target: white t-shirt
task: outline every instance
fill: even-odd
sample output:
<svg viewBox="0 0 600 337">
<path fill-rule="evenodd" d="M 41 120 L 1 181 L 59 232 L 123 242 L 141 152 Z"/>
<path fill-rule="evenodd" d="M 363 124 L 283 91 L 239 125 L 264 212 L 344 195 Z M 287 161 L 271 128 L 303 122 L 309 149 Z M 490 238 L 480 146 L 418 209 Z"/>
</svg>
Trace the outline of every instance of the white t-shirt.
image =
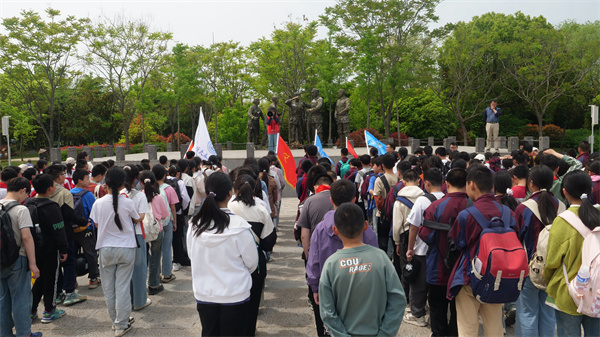
<svg viewBox="0 0 600 337">
<path fill-rule="evenodd" d="M 431 205 L 431 201 L 425 196 L 421 196 L 417 198 L 407 218 L 407 222 L 414 226 L 419 227 L 421 226 L 424 220 L 423 217 L 424 211 Z M 417 235 L 414 248 L 415 255 L 420 256 L 424 256 L 427 254 L 428 246 L 422 241 L 418 235 Z M 443 192 L 433 192 L 432 194 L 436 197 L 437 201 L 438 200 L 445 196 Z"/>
<path fill-rule="evenodd" d="M 133 190 L 128 193 L 126 189 L 120 190 L 120 194 L 126 194 L 128 198 L 134 201 L 135 209 L 139 215 L 149 213 L 149 209 L 147 200 L 144 192 Z M 141 235 L 143 234 L 141 228 L 140 223 L 135 225 L 135 233 Z"/>
<path fill-rule="evenodd" d="M 102 198 L 98 199 L 93 206 L 89 217 L 94 221 L 98 228 L 97 242 L 95 248 L 98 249 L 106 247 L 112 247 L 135 248 L 137 247 L 133 223 L 132 219 L 139 219 L 139 215 L 136 210 L 134 202 L 123 195 L 119 195 L 118 204 L 118 212 L 122 227 L 121 232 L 114 221 L 113 198 L 112 194 L 107 194 Z"/>
</svg>

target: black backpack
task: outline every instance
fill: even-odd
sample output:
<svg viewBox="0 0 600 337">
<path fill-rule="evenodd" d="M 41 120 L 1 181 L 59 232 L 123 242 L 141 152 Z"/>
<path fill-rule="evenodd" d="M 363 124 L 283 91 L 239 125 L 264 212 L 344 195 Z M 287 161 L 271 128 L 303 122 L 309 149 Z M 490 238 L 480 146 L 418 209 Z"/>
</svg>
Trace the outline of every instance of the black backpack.
<svg viewBox="0 0 600 337">
<path fill-rule="evenodd" d="M 178 182 L 180 179 L 175 178 L 171 179 L 170 178 L 166 178 L 164 182 L 173 188 L 175 191 L 179 201 L 175 205 L 176 212 L 182 211 L 183 210 L 182 203 L 182 198 L 181 191 L 179 187 Z"/>
<path fill-rule="evenodd" d="M 37 251 L 41 250 L 45 246 L 46 238 L 46 234 L 43 233 L 40 226 L 40 219 L 38 209 L 47 205 L 51 204 L 56 202 L 46 198 L 28 198 L 25 203 L 25 205 L 28 209 L 33 225 L 31 232 L 33 237 L 36 250 Z"/>
<path fill-rule="evenodd" d="M 6 204 L 0 204 L 0 265 L 2 269 L 13 265 L 19 256 L 20 246 L 17 244 L 10 216 L 8 213 L 9 210 L 18 205 L 17 201 Z"/>
<path fill-rule="evenodd" d="M 73 194 L 74 212 L 79 216 L 87 219 L 82 201 L 83 196 L 87 193 L 92 193 L 88 190 L 83 189 L 83 190 Z"/>
</svg>

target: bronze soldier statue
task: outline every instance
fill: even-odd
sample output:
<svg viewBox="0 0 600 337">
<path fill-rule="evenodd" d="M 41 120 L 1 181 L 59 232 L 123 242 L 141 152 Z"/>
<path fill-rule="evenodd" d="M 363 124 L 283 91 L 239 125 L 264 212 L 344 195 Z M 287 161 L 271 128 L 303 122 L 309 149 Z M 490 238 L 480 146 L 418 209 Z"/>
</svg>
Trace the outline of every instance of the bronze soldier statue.
<svg viewBox="0 0 600 337">
<path fill-rule="evenodd" d="M 247 141 L 248 143 L 252 142 L 256 145 L 258 144 L 260 132 L 261 124 L 259 119 L 262 119 L 264 126 L 265 119 L 262 111 L 259 106 L 260 100 L 256 97 L 253 102 L 253 105 L 249 108 L 248 113 L 249 118 L 247 128 L 248 126 L 248 134 Z"/>
<path fill-rule="evenodd" d="M 345 138 L 349 136 L 349 126 L 350 120 L 349 118 L 350 100 L 345 94 L 345 90 L 341 88 L 338 92 L 338 99 L 336 103 L 335 110 L 335 117 L 337 124 L 338 131 L 338 135 L 340 138 L 340 142 L 343 143 L 345 142 Z"/>
<path fill-rule="evenodd" d="M 291 110 L 289 117 L 290 128 L 289 133 L 289 143 L 291 144 L 296 143 L 301 144 L 303 140 L 303 136 L 305 108 L 306 104 L 300 100 L 300 93 L 297 93 L 294 97 L 285 101 L 285 104 L 289 106 Z"/>
<path fill-rule="evenodd" d="M 319 90 L 314 87 L 311 91 L 311 101 L 310 108 L 306 111 L 308 116 L 309 128 L 309 133 L 308 138 L 313 137 L 315 130 L 318 135 L 321 140 L 322 138 L 322 127 L 323 121 L 321 113 L 323 102 L 323 98 L 319 96 Z"/>
</svg>

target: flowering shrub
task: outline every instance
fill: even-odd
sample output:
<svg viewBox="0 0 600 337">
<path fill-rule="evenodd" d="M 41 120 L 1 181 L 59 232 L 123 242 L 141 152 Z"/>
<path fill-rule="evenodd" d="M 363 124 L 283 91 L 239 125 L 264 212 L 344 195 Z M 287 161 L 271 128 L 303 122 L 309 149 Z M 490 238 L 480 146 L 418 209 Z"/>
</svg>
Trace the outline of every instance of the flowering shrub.
<svg viewBox="0 0 600 337">
<path fill-rule="evenodd" d="M 391 138 L 393 138 L 396 146 L 408 146 L 408 136 L 404 133 L 400 133 L 400 137 L 398 137 L 398 132 L 395 132 L 391 134 Z"/>
<path fill-rule="evenodd" d="M 542 130 L 543 136 L 545 136 L 549 137 L 551 141 L 554 140 L 561 140 L 564 134 L 564 129 L 558 126 L 552 124 L 548 124 L 543 126 Z"/>
<path fill-rule="evenodd" d="M 175 143 L 177 142 L 177 138 L 180 137 L 180 143 L 183 144 L 189 142 L 191 142 L 191 138 L 186 135 L 182 133 L 178 133 L 176 132 L 175 134 L 171 134 L 167 137 L 166 138 L 166 143 Z"/>
</svg>

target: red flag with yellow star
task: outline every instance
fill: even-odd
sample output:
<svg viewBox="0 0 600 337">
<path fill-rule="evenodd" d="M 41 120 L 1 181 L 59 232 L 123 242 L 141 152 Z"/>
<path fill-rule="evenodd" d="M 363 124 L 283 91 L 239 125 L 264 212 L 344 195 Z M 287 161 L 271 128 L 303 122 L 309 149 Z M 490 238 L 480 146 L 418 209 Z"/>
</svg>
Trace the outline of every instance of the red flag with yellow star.
<svg viewBox="0 0 600 337">
<path fill-rule="evenodd" d="M 292 188 L 296 189 L 296 165 L 295 160 L 289 148 L 285 142 L 279 134 L 277 150 L 277 156 L 282 168 L 284 175 L 285 180 Z"/>
</svg>

